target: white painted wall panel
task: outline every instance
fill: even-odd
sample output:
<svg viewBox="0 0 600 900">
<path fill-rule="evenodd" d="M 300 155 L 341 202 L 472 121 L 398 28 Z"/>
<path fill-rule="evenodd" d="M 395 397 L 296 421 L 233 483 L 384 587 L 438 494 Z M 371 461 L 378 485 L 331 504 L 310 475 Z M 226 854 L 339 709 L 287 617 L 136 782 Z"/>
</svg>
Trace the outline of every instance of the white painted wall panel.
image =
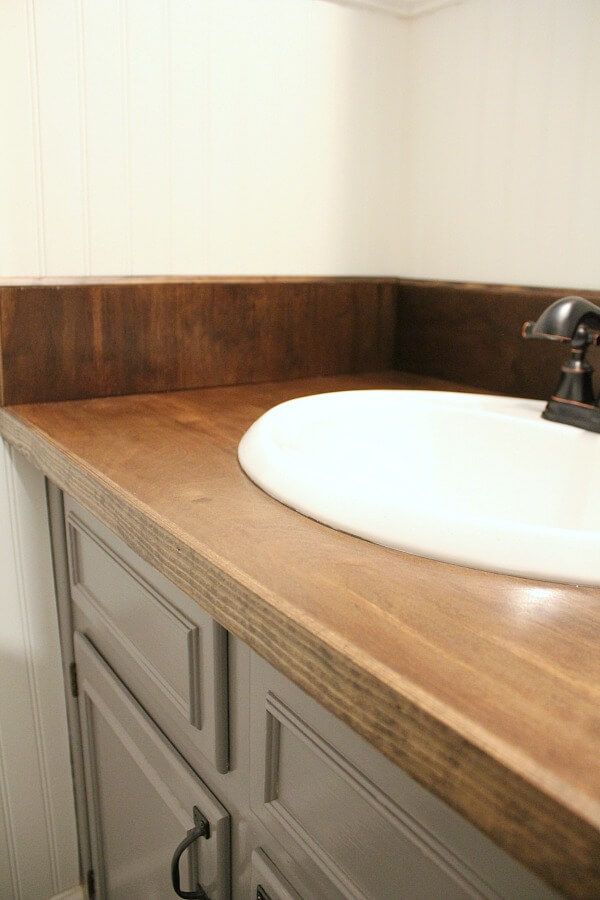
<svg viewBox="0 0 600 900">
<path fill-rule="evenodd" d="M 391 17 L 314 0 L 101 0 L 28 0 L 19 14 L 16 0 L 0 7 L 0 34 L 10 18 L 20 52 L 10 55 L 17 91 L 7 90 L 6 132 L 14 146 L 27 152 L 12 169 L 10 154 L 0 160 L 0 182 L 12 179 L 0 212 L 0 228 L 10 221 L 14 236 L 0 251 L 0 276 L 39 274 L 267 273 L 382 274 L 396 270 L 404 172 L 399 131 L 402 118 L 406 23 Z"/>
<path fill-rule="evenodd" d="M 397 232 L 401 206 L 399 191 L 402 175 L 396 154 L 390 157 L 387 131 L 400 119 L 400 80 L 396 76 L 403 63 L 402 24 L 365 13 L 324 4 L 262 0 L 243 7 L 234 0 L 223 0 L 212 9 L 210 65 L 212 104 L 210 127 L 210 272 L 324 273 L 328 274 L 393 271 L 393 254 L 385 257 L 379 240 L 383 226 Z"/>
<path fill-rule="evenodd" d="M 199 5 L 180 0 L 27 0 L 8 0 L 1 8 L 4 142 L 7 148 L 0 161 L 0 275 L 170 273 L 273 273 L 382 274 L 596 287 L 600 274 L 594 236 L 600 208 L 600 179 L 597 162 L 600 145 L 600 4 L 593 0 L 465 0 L 404 21 L 366 9 L 313 0 L 207 0 Z"/>
<path fill-rule="evenodd" d="M 600 258 L 595 245 L 600 209 L 600 170 L 597 163 L 600 152 L 600 4 L 594 0 L 469 0 L 410 22 L 408 70 L 410 81 L 406 114 L 408 159 L 407 199 L 410 224 L 401 273 L 412 276 L 598 288 L 600 284 Z"/>
<path fill-rule="evenodd" d="M 22 0 L 4 0 L 0 10 L 0 237 L 0 273 L 19 275 L 38 275 L 43 269 L 43 255 L 41 246 L 43 214 L 41 207 L 41 188 L 37 163 L 37 139 L 31 85 L 36 82 L 35 55 L 32 50 L 34 39 L 29 27 L 29 6 Z"/>
<path fill-rule="evenodd" d="M 68 888 L 78 881 L 77 850 L 64 694 L 61 669 L 43 476 L 4 443 L 0 443 L 0 576 L 0 808 L 0 896 L 20 900 L 41 900 Z"/>
<path fill-rule="evenodd" d="M 172 197 L 169 211 L 171 236 L 170 245 L 172 271 L 187 274 L 209 271 L 209 236 L 212 228 L 208 204 L 209 200 L 210 79 L 209 58 L 210 36 L 210 4 L 199 3 L 195 16 L 190 17 L 188 5 L 176 2 L 170 5 L 170 144 L 169 148 Z"/>
<path fill-rule="evenodd" d="M 171 258 L 171 223 L 173 214 L 171 201 L 169 84 L 170 68 L 170 52 L 169 4 L 161 0 L 128 0 L 123 5 L 125 39 L 123 46 L 125 56 L 128 123 L 129 213 L 131 236 L 131 253 L 130 270 L 134 273 L 172 271 Z"/>
<path fill-rule="evenodd" d="M 78 22 L 79 124 L 81 133 L 82 175 L 85 239 L 85 274 L 94 273 L 98 275 L 129 272 L 130 249 L 126 93 L 125 88 L 124 21 L 119 0 L 82 0 L 76 9 Z"/>
<path fill-rule="evenodd" d="M 35 66 L 31 69 L 38 74 L 32 91 L 37 98 L 36 128 L 39 132 L 39 143 L 36 151 L 40 154 L 43 219 L 43 240 L 46 271 L 59 271 L 65 275 L 75 275 L 85 271 L 84 236 L 84 209 L 82 187 L 82 153 L 79 117 L 77 20 L 74 0 L 52 0 L 48 2 L 33 2 L 29 2 L 30 52 L 35 55 Z"/>
</svg>

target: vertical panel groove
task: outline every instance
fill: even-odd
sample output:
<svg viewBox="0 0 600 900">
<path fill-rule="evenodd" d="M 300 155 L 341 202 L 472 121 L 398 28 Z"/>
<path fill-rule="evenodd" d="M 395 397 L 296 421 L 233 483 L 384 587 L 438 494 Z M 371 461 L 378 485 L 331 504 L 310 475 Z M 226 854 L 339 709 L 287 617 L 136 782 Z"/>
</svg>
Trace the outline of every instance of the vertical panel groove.
<svg viewBox="0 0 600 900">
<path fill-rule="evenodd" d="M 13 818 L 11 810 L 9 786 L 6 771 L 6 767 L 2 737 L 2 722 L 0 718 L 0 798 L 5 825 L 8 847 L 9 865 L 13 891 L 15 900 L 21 900 L 22 895 L 21 882 L 17 861 L 17 839 L 15 834 Z M 0 463 L 3 469 L 2 475 L 5 483 L 6 496 L 10 497 L 10 486 L 7 460 L 12 461 L 12 450 L 6 442 L 0 439 Z"/>
<path fill-rule="evenodd" d="M 125 154 L 126 187 L 127 197 L 127 234 L 128 238 L 127 267 L 128 274 L 133 274 L 133 213 L 132 190 L 132 176 L 130 102 L 129 42 L 129 33 L 127 17 L 127 0 L 120 0 L 121 46 L 122 107 L 122 114 L 125 127 L 125 139 L 126 143 Z"/>
<path fill-rule="evenodd" d="M 173 259 L 173 127 L 173 97 L 172 74 L 172 38 L 171 5 L 170 0 L 164 0 L 163 10 L 165 43 L 165 56 L 164 60 L 165 74 L 167 148 L 168 188 L 168 201 L 167 218 L 168 222 L 167 233 L 168 246 L 167 255 L 169 273 L 174 274 Z"/>
<path fill-rule="evenodd" d="M 37 33 L 35 15 L 34 0 L 28 0 L 27 11 L 28 68 L 31 96 L 32 124 L 34 139 L 34 166 L 35 174 L 37 225 L 36 229 L 38 270 L 40 275 L 46 275 L 45 218 L 43 171 L 43 159 L 39 105 L 39 84 L 37 60 Z"/>
<path fill-rule="evenodd" d="M 86 95 L 87 79 L 85 33 L 84 0 L 77 0 L 77 24 L 78 38 L 77 42 L 78 62 L 77 78 L 78 83 L 81 155 L 82 203 L 82 211 L 84 243 L 84 260 L 85 274 L 89 275 L 91 271 L 90 207 L 88 146 L 87 127 L 87 108 Z"/>
<path fill-rule="evenodd" d="M 204 271 L 208 272 L 212 271 L 211 267 L 212 253 L 211 238 L 212 230 L 211 226 L 212 216 L 211 177 L 211 157 L 210 153 L 212 120 L 211 115 L 212 80 L 211 64 L 212 4 L 207 4 L 203 25 L 203 75 L 204 89 L 202 93 L 201 107 L 203 114 L 201 145 L 202 149 L 201 171 L 202 185 L 202 195 L 204 204 L 202 238 L 201 236 L 202 258 L 202 264 Z"/>
<path fill-rule="evenodd" d="M 54 894 L 60 890 L 59 867 L 59 853 L 49 787 L 51 776 L 45 735 L 41 720 L 41 701 L 33 659 L 34 655 L 31 626 L 23 573 L 23 558 L 16 501 L 15 471 L 12 446 L 7 451 L 8 465 L 6 469 L 7 491 L 9 510 L 9 517 L 12 523 L 12 547 L 15 564 L 17 595 L 20 613 L 23 642 L 26 652 L 26 674 L 35 732 L 35 746 L 42 787 L 43 811 L 50 852 L 52 885 Z"/>
<path fill-rule="evenodd" d="M 16 862 L 16 840 L 10 808 L 8 782 L 6 775 L 6 770 L 2 737 L 2 723 L 0 719 L 0 811 L 4 824 L 8 847 L 8 858 L 13 896 L 15 900 L 20 900 L 22 894 L 19 874 Z"/>
</svg>

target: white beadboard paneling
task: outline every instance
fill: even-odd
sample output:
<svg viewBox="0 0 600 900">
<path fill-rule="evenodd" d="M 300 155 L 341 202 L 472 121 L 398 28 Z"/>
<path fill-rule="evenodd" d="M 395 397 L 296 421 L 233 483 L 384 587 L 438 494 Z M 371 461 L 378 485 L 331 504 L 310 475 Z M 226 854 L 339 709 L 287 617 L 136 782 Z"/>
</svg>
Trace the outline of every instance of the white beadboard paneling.
<svg viewBox="0 0 600 900">
<path fill-rule="evenodd" d="M 9 0 L 0 6 L 0 32 L 6 45 L 2 109 L 11 148 L 0 156 L 0 274 L 248 273 L 381 274 L 596 287 L 600 277 L 595 231 L 600 211 L 600 178 L 597 161 L 600 144 L 600 3 L 593 0 L 467 0 L 449 5 L 410 3 L 411 19 L 379 14 L 361 6 L 311 0 L 204 0 L 196 5 L 183 0 Z M 406 4 L 383 0 L 402 12 Z"/>
<path fill-rule="evenodd" d="M 461 4 L 413 21 L 410 27 L 408 138 L 409 163 L 407 189 L 409 227 L 403 273 L 412 276 L 600 288 L 600 257 L 593 247 L 600 210 L 600 171 L 597 162 L 600 151 L 600 62 L 597 50 L 600 40 L 600 4 L 593 0 L 468 0 Z"/>
<path fill-rule="evenodd" d="M 30 50 L 35 56 L 35 70 L 37 74 L 36 94 L 38 99 L 37 122 L 39 141 L 38 151 L 41 155 L 41 186 L 43 197 L 44 218 L 42 223 L 46 273 L 73 275 L 85 273 L 84 222 L 79 115 L 77 16 L 75 0 L 28 0 L 31 35 Z"/>
<path fill-rule="evenodd" d="M 0 869 L 3 886 L 11 884 L 16 900 L 39 900 L 72 886 L 78 879 L 77 847 L 64 696 L 54 596 L 44 482 L 43 476 L 2 442 L 0 448 L 0 600 L 2 627 L 0 631 L 0 694 L 2 714 L 0 721 L 0 824 L 3 818 L 10 859 L 9 873 Z M 7 865 L 0 850 L 0 865 Z"/>
<path fill-rule="evenodd" d="M 84 197 L 87 202 L 87 214 L 84 224 L 88 231 L 89 271 L 97 275 L 129 272 L 131 267 L 129 221 L 129 200 L 127 174 L 127 130 L 124 68 L 121 51 L 121 5 L 119 0 L 78 0 L 78 66 L 80 97 L 80 124 Z"/>
<path fill-rule="evenodd" d="M 209 52 L 210 3 L 200 3 L 192 16 L 188 5 L 173 1 L 170 5 L 169 61 L 170 137 L 169 153 L 172 199 L 171 220 L 171 247 L 173 271 L 185 274 L 208 272 L 211 223 L 208 204 L 209 190 L 209 150 L 210 134 L 209 105 L 210 85 Z"/>
<path fill-rule="evenodd" d="M 294 271 L 298 258 L 306 258 L 307 248 L 312 247 L 311 262 L 315 272 L 321 272 L 324 258 L 331 258 L 330 230 L 336 227 L 343 147 L 340 120 L 343 113 L 340 79 L 336 79 L 342 40 L 331 42 L 329 21 L 332 14 L 343 28 L 343 13 L 331 6 L 317 10 L 320 27 L 314 28 L 307 3 L 260 0 L 240 11 L 234 0 L 211 4 L 211 42 L 210 51 L 211 111 L 210 170 L 211 267 L 214 272 L 227 272 L 230 261 L 235 258 L 235 271 L 246 273 L 260 270 L 270 260 L 275 272 Z M 309 38 L 314 39 L 309 56 Z"/>
<path fill-rule="evenodd" d="M 212 6 L 210 74 L 211 84 L 210 146 L 211 272 L 374 273 L 393 269 L 393 256 L 384 254 L 373 228 L 397 232 L 397 212 L 401 208 L 396 187 L 401 178 L 396 156 L 388 155 L 388 143 L 378 139 L 386 130 L 394 134 L 401 115 L 403 79 L 396 77 L 403 67 L 404 23 L 329 4 L 313 4 L 297 0 L 260 0 L 241 9 L 235 0 L 224 0 Z"/>
<path fill-rule="evenodd" d="M 403 205 L 400 189 L 404 176 L 399 134 L 403 111 L 406 24 L 399 19 L 313 0 L 202 0 L 27 0 L 17 25 L 16 45 L 23 49 L 11 59 L 20 87 L 8 105 L 7 128 L 20 159 L 14 189 L 0 209 L 0 228 L 15 220 L 15 240 L 0 250 L 0 275 L 203 273 L 391 274 L 396 268 Z M 0 156 L 0 184 L 13 178 L 9 160 Z M 0 33 L 16 4 L 0 4 Z M 19 125 L 23 115 L 29 124 L 29 135 Z"/>
<path fill-rule="evenodd" d="M 171 258 L 171 225 L 173 214 L 170 195 L 169 110 L 168 70 L 169 66 L 169 4 L 163 0 L 127 0 L 123 5 L 125 39 L 123 45 L 127 83 L 130 224 L 131 234 L 131 272 L 136 273 L 159 273 L 172 271 Z M 192 108 L 188 115 L 195 114 Z"/>
<path fill-rule="evenodd" d="M 32 85 L 35 81 L 35 69 L 31 74 L 29 66 L 34 64 L 28 32 L 28 5 L 21 0 L 5 0 L 2 7 L 0 34 L 0 122 L 11 126 L 0 129 L 0 209 L 6 212 L 0 216 L 0 271 L 25 276 L 37 275 L 43 271 L 43 248 L 40 244 L 41 232 L 38 226 L 44 219 L 40 204 L 41 195 L 37 181 L 35 154 L 35 120 L 32 102 Z M 8 214 L 18 210 L 18 214 Z"/>
</svg>

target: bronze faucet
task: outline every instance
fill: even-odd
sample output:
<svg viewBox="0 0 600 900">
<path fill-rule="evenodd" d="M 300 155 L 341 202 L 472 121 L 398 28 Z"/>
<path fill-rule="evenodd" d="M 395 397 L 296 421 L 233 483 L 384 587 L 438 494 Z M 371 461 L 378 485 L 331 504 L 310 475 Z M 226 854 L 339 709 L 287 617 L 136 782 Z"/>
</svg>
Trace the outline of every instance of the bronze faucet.
<svg viewBox="0 0 600 900">
<path fill-rule="evenodd" d="M 585 357 L 590 345 L 600 343 L 600 307 L 581 297 L 567 296 L 556 301 L 543 312 L 536 322 L 525 322 L 522 328 L 522 337 L 544 339 L 566 343 L 570 342 L 571 354 L 561 369 L 561 377 L 558 385 L 542 414 L 545 419 L 600 433 L 600 412 L 599 399 L 595 397 L 593 386 L 593 369 Z"/>
</svg>

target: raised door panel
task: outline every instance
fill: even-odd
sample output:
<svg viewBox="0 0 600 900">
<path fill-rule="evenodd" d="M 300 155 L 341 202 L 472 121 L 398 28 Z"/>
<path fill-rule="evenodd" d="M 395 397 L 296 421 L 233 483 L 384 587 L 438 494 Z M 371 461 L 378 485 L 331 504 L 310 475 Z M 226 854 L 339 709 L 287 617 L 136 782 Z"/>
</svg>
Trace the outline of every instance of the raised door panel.
<svg viewBox="0 0 600 900">
<path fill-rule="evenodd" d="M 175 896 L 171 882 L 170 866 L 174 850 L 195 826 L 194 811 L 198 810 L 208 820 L 209 836 L 199 838 L 192 845 L 182 866 L 182 887 L 188 890 L 200 883 L 212 900 L 224 900 L 229 897 L 229 864 L 230 826 L 228 813 L 133 698 L 86 638 L 76 632 L 74 640 L 79 687 L 79 700 L 93 862 L 98 896 L 107 900 L 160 900 Z"/>
<path fill-rule="evenodd" d="M 135 554 L 111 532 L 70 498 L 66 498 L 65 508 L 72 598 L 91 624 L 94 636 L 99 636 L 103 632 L 110 635 L 112 645 L 101 648 L 118 671 L 120 661 L 125 660 L 136 667 L 139 679 L 133 678 L 132 689 L 139 689 L 150 714 L 158 716 L 159 707 L 175 720 L 175 729 L 182 728 L 219 772 L 228 771 L 227 696 L 227 636 L 224 629 L 173 585 Z"/>
<path fill-rule="evenodd" d="M 394 897 L 428 900 L 432 897 L 457 898 L 475 897 L 544 898 L 554 896 L 541 882 L 496 847 L 485 836 L 415 782 L 253 652 L 251 662 L 251 805 L 255 814 L 317 884 L 320 898 L 367 898 L 385 900 Z"/>
</svg>

